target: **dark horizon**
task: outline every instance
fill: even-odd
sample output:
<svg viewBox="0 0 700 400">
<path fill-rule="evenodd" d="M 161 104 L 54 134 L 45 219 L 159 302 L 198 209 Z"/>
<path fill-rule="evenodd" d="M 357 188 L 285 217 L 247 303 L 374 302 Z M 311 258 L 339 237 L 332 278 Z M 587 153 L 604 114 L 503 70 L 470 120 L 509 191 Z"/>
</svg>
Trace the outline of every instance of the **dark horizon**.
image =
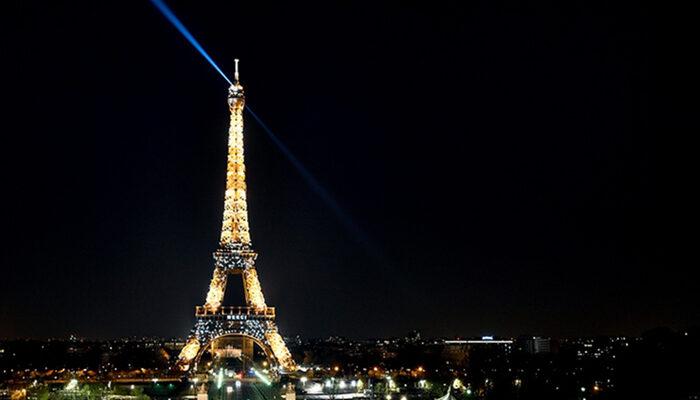
<svg viewBox="0 0 700 400">
<path fill-rule="evenodd" d="M 639 334 L 662 325 L 677 329 L 700 325 L 698 299 L 684 263 L 676 263 L 671 213 L 676 212 L 666 176 L 672 156 L 661 151 L 656 42 L 653 13 L 647 4 L 454 3 L 426 6 L 403 4 L 262 6 L 216 2 L 204 5 L 169 0 L 170 7 L 230 76 L 234 58 L 241 58 L 241 77 L 249 104 L 360 227 L 371 247 L 361 242 L 308 185 L 250 115 L 246 114 L 245 143 L 251 234 L 263 290 L 284 336 L 391 337 L 418 330 L 429 336 L 517 336 L 524 333 L 556 337 Z M 5 271 L 0 286 L 0 337 L 80 335 L 105 338 L 132 336 L 186 337 L 192 327 L 194 306 L 203 303 L 213 266 L 211 253 L 217 247 L 223 205 L 228 119 L 225 82 L 147 0 L 130 4 L 18 4 L 10 51 L 16 54 L 9 95 L 15 102 L 4 143 L 11 152 L 1 161 L 8 190 L 2 200 L 7 244 L 0 261 Z"/>
</svg>

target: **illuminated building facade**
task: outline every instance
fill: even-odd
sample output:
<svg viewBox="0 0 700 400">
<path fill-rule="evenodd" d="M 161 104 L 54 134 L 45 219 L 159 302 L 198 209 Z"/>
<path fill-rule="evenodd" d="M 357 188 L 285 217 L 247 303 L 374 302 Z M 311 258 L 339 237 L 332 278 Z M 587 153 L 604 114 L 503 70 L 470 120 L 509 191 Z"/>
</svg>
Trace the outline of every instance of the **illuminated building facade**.
<svg viewBox="0 0 700 400">
<path fill-rule="evenodd" d="M 290 372 L 296 370 L 296 365 L 275 324 L 275 308 L 267 306 L 261 288 L 255 266 L 257 254 L 252 247 L 249 229 L 247 205 L 243 137 L 243 113 L 245 105 L 244 90 L 239 81 L 238 60 L 236 60 L 235 79 L 228 92 L 228 103 L 231 115 L 229 132 L 226 186 L 223 219 L 219 247 L 213 254 L 215 267 L 204 306 L 195 307 L 196 323 L 186 344 L 179 355 L 177 366 L 181 371 L 188 371 L 200 358 L 204 352 L 213 348 L 218 339 L 230 337 L 240 338 L 242 342 L 240 351 L 241 357 L 251 360 L 254 346 L 258 345 L 264 352 L 271 366 L 278 367 L 279 372 Z M 242 306 L 222 306 L 227 283 L 230 277 L 238 275 L 242 277 L 243 289 L 246 304 Z"/>
</svg>

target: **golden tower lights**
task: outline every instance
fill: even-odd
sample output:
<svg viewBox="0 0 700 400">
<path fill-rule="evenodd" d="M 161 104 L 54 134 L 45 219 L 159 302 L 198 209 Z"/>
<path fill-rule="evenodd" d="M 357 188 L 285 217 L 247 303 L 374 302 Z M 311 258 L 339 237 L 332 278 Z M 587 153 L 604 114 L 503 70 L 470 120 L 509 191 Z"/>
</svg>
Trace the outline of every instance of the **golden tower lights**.
<svg viewBox="0 0 700 400">
<path fill-rule="evenodd" d="M 243 338 L 243 354 L 248 357 L 252 356 L 253 343 L 257 343 L 267 355 L 273 365 L 279 365 L 281 372 L 291 372 L 296 370 L 296 366 L 274 322 L 275 309 L 267 306 L 261 288 L 255 266 L 257 255 L 252 249 L 249 228 L 246 191 L 244 148 L 243 113 L 245 105 L 244 89 L 239 80 L 238 61 L 236 58 L 234 81 L 228 91 L 228 102 L 230 113 L 230 122 L 228 144 L 227 173 L 222 226 L 219 247 L 214 253 L 215 267 L 204 307 L 196 307 L 195 313 L 197 321 L 191 335 L 178 357 L 177 368 L 186 372 L 207 347 L 212 346 L 215 339 L 227 336 L 239 336 Z M 238 307 L 221 306 L 229 275 L 242 275 L 246 305 Z"/>
</svg>

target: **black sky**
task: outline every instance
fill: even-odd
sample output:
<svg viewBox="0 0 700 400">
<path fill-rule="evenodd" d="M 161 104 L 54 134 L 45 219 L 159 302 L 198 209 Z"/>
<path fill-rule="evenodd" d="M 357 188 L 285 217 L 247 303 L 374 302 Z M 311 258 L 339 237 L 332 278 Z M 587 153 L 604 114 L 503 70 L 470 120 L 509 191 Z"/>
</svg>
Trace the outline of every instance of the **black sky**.
<svg viewBox="0 0 700 400">
<path fill-rule="evenodd" d="M 249 103 L 365 231 L 374 248 L 367 250 L 337 219 L 250 117 L 245 123 L 251 225 L 261 281 L 269 304 L 277 306 L 282 333 L 315 336 L 334 334 L 355 337 L 399 335 L 416 328 L 429 335 L 637 333 L 658 325 L 682 326 L 700 321 L 693 283 L 680 264 L 671 263 L 663 164 L 653 113 L 657 80 L 653 11 L 641 3 L 455 1 L 417 5 L 402 2 L 332 5 L 222 1 L 170 2 L 170 6 L 226 71 L 232 72 L 234 56 L 241 59 L 241 74 Z M 9 48 L 13 70 L 9 84 L 13 107 L 3 136 L 5 191 L 2 197 L 6 243 L 1 260 L 4 273 L 0 285 L 0 337 L 81 335 L 95 338 L 134 335 L 186 336 L 193 321 L 193 306 L 202 303 L 212 271 L 211 253 L 217 244 L 224 187 L 227 122 L 226 83 L 147 1 L 61 5 L 18 1 Z"/>
</svg>

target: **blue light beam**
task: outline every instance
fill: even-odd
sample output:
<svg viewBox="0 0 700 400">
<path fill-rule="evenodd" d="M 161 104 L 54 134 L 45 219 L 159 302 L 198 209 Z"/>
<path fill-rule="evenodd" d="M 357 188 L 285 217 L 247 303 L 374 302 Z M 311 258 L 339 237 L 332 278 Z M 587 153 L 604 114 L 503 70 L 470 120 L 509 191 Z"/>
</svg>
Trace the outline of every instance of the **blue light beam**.
<svg viewBox="0 0 700 400">
<path fill-rule="evenodd" d="M 363 231 L 344 210 L 331 194 L 327 191 L 297 158 L 285 144 L 281 141 L 247 104 L 246 109 L 249 113 L 263 129 L 272 141 L 295 168 L 313 191 L 321 198 L 336 216 L 345 228 L 349 231 L 365 246 L 372 247 L 367 235 Z"/>
<path fill-rule="evenodd" d="M 201 53 L 201 54 L 215 69 L 229 84 L 233 84 L 231 81 L 224 73 L 193 36 L 172 11 L 162 0 L 150 0 L 151 2 L 163 15 L 190 43 L 193 47 Z"/>
<path fill-rule="evenodd" d="M 316 179 L 296 157 L 291 151 L 267 126 L 253 111 L 248 105 L 246 109 L 253 117 L 268 135 L 272 141 L 297 170 L 302 177 L 309 186 L 326 204 L 336 216 L 341 223 L 348 231 L 354 235 L 357 240 L 368 248 L 373 248 L 372 244 L 368 237 L 364 232 L 353 220 L 333 197 Z M 232 82 L 224 72 L 219 67 L 168 6 L 161 0 L 149 0 L 162 14 L 190 43 L 231 86 Z"/>
</svg>

